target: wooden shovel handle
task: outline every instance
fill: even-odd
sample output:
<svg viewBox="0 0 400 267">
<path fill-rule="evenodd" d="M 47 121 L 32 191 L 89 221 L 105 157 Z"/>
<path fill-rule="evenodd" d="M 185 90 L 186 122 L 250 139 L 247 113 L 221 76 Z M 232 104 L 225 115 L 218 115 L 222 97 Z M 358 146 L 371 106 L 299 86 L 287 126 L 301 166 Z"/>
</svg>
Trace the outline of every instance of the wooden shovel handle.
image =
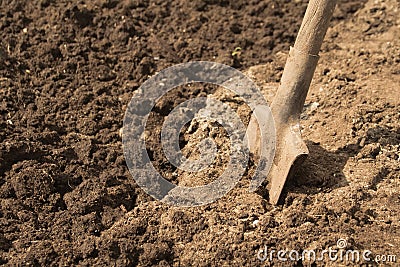
<svg viewBox="0 0 400 267">
<path fill-rule="evenodd" d="M 276 124 L 281 124 L 284 128 L 289 121 L 295 121 L 299 120 L 307 94 L 318 60 L 318 55 L 337 1 L 335 0 L 310 0 L 300 29 L 294 46 L 291 50 L 282 76 L 280 85 L 272 104 L 271 108 Z"/>
<path fill-rule="evenodd" d="M 331 18 L 335 8 L 337 0 L 310 0 L 300 29 L 294 46 L 296 50 L 297 50 L 310 55 L 318 55 Z"/>
</svg>

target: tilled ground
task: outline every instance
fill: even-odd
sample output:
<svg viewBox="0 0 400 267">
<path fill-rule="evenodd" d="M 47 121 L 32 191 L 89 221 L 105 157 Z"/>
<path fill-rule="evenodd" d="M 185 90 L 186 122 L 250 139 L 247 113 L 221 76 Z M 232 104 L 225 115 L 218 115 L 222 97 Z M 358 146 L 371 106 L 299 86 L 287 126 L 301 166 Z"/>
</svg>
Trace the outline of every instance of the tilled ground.
<svg viewBox="0 0 400 267">
<path fill-rule="evenodd" d="M 258 266 L 271 265 L 298 266 L 312 264 L 306 260 L 283 262 L 276 259 L 261 261 L 256 257 L 260 249 L 317 250 L 336 248 L 338 238 L 346 239 L 348 250 L 372 250 L 372 256 L 400 254 L 400 216 L 399 170 L 400 112 L 400 41 L 399 2 L 394 0 L 382 1 L 341 1 L 323 47 L 320 62 L 302 115 L 303 135 L 310 149 L 310 156 L 289 186 L 282 206 L 270 206 L 266 192 L 248 193 L 246 185 L 248 174 L 237 187 L 217 202 L 199 208 L 176 208 L 161 204 L 145 194 L 134 182 L 125 164 L 120 136 L 125 108 L 136 89 L 150 76 L 168 66 L 195 60 L 206 60 L 224 63 L 244 71 L 259 84 L 269 101 L 280 78 L 289 46 L 293 43 L 306 6 L 306 1 L 133 1 L 98 0 L 74 2 L 46 0 L 25 2 L 7 0 L 0 3 L 0 128 L 0 264 L 14 265 L 185 266 Z M 248 116 L 241 103 L 212 87 L 193 89 L 185 87 L 166 96 L 152 115 L 154 132 L 159 131 L 165 113 L 187 98 L 212 94 L 223 98 L 244 117 Z M 175 171 L 160 154 L 161 149 L 150 136 L 149 144 L 156 168 L 167 175 Z M 202 176 L 179 173 L 176 182 L 189 184 L 193 181 L 203 182 L 220 173 L 224 165 L 218 165 Z M 196 126 L 193 131 L 182 136 L 187 144 L 182 151 L 190 153 L 209 126 Z M 326 259 L 314 262 L 315 266 L 337 266 L 346 262 L 333 262 Z M 225 160 L 226 147 L 222 145 L 221 163 Z M 225 133 L 221 130 L 213 135 L 222 139 Z"/>
</svg>

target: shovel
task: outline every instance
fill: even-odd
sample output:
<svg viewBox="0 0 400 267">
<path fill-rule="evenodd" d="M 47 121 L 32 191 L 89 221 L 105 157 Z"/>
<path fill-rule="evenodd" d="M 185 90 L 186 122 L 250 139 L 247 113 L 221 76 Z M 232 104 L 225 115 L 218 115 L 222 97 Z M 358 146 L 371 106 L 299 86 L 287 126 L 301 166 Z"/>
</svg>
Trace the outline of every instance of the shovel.
<svg viewBox="0 0 400 267">
<path fill-rule="evenodd" d="M 294 171 L 305 159 L 309 152 L 305 142 L 301 139 L 300 117 L 310 85 L 312 79 L 316 68 L 319 57 L 318 55 L 331 18 L 336 5 L 337 0 L 310 0 L 300 29 L 293 48 L 291 47 L 278 90 L 272 102 L 271 109 L 275 125 L 276 133 L 276 147 L 274 160 L 270 169 L 265 169 L 263 175 L 268 178 L 269 199 L 270 203 L 275 205 L 279 202 L 282 191 L 285 185 L 286 180 L 292 176 Z M 253 154 L 258 155 L 263 147 L 260 129 L 256 117 L 252 116 L 247 130 L 250 150 Z"/>
</svg>

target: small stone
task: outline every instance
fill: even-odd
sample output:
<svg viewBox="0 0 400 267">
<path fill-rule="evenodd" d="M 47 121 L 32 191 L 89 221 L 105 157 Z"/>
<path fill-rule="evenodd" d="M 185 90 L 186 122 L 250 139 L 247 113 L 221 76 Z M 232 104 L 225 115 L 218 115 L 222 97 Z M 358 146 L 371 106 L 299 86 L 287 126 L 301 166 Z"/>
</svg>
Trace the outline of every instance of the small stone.
<svg viewBox="0 0 400 267">
<path fill-rule="evenodd" d="M 366 137 L 362 138 L 359 144 L 360 147 L 364 147 L 365 146 L 366 138 L 364 138 Z"/>
<path fill-rule="evenodd" d="M 315 111 L 319 106 L 319 103 L 317 102 L 313 102 L 312 104 L 311 102 L 310 109 L 311 111 Z"/>
<path fill-rule="evenodd" d="M 365 145 L 364 143 L 364 146 L 357 155 L 356 157 L 357 159 L 370 158 L 376 158 L 377 154 L 378 156 L 381 149 L 379 142 L 374 144 L 369 144 Z"/>
</svg>

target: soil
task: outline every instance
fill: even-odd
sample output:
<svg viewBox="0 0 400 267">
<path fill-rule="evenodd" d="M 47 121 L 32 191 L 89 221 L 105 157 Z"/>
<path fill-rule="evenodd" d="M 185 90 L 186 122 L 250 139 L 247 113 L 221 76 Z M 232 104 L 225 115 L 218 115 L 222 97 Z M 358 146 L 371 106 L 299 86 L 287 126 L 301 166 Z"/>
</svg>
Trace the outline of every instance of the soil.
<svg viewBox="0 0 400 267">
<path fill-rule="evenodd" d="M 246 187 L 253 165 L 234 189 L 218 201 L 201 207 L 185 208 L 171 207 L 153 199 L 137 186 L 125 164 L 120 134 L 125 110 L 134 92 L 152 75 L 168 66 L 196 60 L 216 61 L 241 69 L 259 85 L 267 99 L 271 101 L 280 78 L 289 48 L 293 44 L 308 1 L 257 1 L 197 0 L 192 1 L 130 0 L 59 1 L 51 0 L 7 0 L 0 3 L 0 265 L 11 266 L 324 266 L 359 265 L 364 263 L 300 260 L 283 262 L 276 259 L 261 261 L 256 254 L 266 246 L 271 250 L 322 250 L 337 247 L 337 240 L 346 239 L 347 249 L 372 251 L 372 255 L 395 255 L 400 262 L 400 39 L 400 2 L 395 0 L 340 1 L 321 52 L 320 59 L 301 119 L 303 137 L 307 142 L 311 154 L 289 183 L 281 206 L 268 205 L 268 193 L 262 188 L 251 194 Z M 213 169 L 196 175 L 178 172 L 167 162 L 157 141 L 163 119 L 176 105 L 189 98 L 213 94 L 227 102 L 246 120 L 249 114 L 243 103 L 214 86 L 195 88 L 188 86 L 173 91 L 159 102 L 152 113 L 148 149 L 156 168 L 175 183 L 187 185 L 207 183 L 223 171 L 227 158 L 224 129 L 208 122 L 195 122 L 182 134 L 184 154 L 196 156 L 196 142 L 212 132 L 221 152 Z"/>
</svg>

